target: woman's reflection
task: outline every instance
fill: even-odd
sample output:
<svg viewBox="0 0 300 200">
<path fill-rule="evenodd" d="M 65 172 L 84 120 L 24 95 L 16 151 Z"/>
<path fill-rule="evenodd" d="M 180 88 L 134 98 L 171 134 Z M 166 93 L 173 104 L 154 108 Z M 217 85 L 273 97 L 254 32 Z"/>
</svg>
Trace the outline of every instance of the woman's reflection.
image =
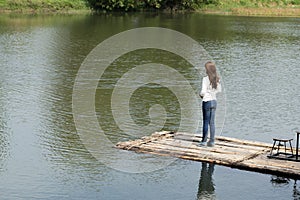
<svg viewBox="0 0 300 200">
<path fill-rule="evenodd" d="M 214 168 L 215 164 L 202 162 L 202 166 L 200 178 L 199 183 L 197 198 L 198 200 L 207 199 L 215 199 L 216 197 L 215 193 L 215 189 L 212 176 L 214 171 Z"/>
</svg>

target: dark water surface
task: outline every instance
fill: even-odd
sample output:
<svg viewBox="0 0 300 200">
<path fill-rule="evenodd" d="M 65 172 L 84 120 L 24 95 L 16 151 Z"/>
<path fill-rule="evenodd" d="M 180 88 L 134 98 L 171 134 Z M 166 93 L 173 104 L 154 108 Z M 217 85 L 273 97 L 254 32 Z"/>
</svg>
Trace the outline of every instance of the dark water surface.
<svg viewBox="0 0 300 200">
<path fill-rule="evenodd" d="M 295 137 L 295 131 L 300 129 L 300 94 L 299 90 L 300 66 L 300 18 L 269 18 L 218 16 L 194 14 L 146 14 L 111 14 L 96 16 L 12 16 L 6 15 L 0 16 L 0 199 L 235 199 L 299 199 L 300 184 L 288 178 L 281 184 L 276 183 L 273 176 L 183 160 L 176 160 L 169 165 L 158 170 L 142 173 L 129 173 L 116 170 L 95 159 L 83 145 L 77 133 L 73 118 L 72 107 L 72 95 L 75 78 L 81 64 L 92 49 L 111 36 L 126 30 L 142 27 L 163 27 L 179 31 L 198 41 L 216 62 L 222 78 L 224 91 L 219 97 L 217 132 L 225 136 L 269 142 L 275 137 Z M 97 88 L 95 107 L 100 125 L 109 139 L 114 143 L 135 138 L 120 129 L 112 114 L 110 99 L 115 85 L 121 76 L 135 65 L 150 62 L 162 63 L 172 67 L 185 76 L 195 90 L 199 87 L 201 80 L 194 68 L 180 58 L 167 52 L 146 49 L 123 56 L 112 64 L 103 75 Z M 178 130 L 181 118 L 180 104 L 172 91 L 154 84 L 147 84 L 134 92 L 130 100 L 130 113 L 132 121 L 119 116 L 129 130 L 133 125 L 145 126 L 150 122 L 149 109 L 158 104 L 164 107 L 167 114 L 167 119 L 163 129 Z M 164 159 L 127 152 L 126 156 L 133 156 L 141 162 L 148 160 L 159 163 Z M 103 150 L 103 156 L 111 156 L 108 151 Z M 205 75 L 203 69 L 199 69 L 201 75 Z"/>
</svg>

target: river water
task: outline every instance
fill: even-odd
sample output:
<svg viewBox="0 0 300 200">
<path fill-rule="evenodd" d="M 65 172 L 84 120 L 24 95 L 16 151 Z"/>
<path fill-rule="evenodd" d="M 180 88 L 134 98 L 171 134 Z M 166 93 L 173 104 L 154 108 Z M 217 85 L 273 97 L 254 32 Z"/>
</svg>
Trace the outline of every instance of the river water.
<svg viewBox="0 0 300 200">
<path fill-rule="evenodd" d="M 165 164 L 166 158 L 120 151 L 100 148 L 104 162 L 95 158 L 78 133 L 78 128 L 75 124 L 72 106 L 73 89 L 78 71 L 85 58 L 97 45 L 114 35 L 130 29 L 145 27 L 159 27 L 171 29 L 182 33 L 198 42 L 216 63 L 222 79 L 223 93 L 218 96 L 217 134 L 232 137 L 267 142 L 272 142 L 272 137 L 284 137 L 295 138 L 295 131 L 300 129 L 300 94 L 299 90 L 300 66 L 300 18 L 241 17 L 192 14 L 166 14 L 144 13 L 142 14 L 116 14 L 65 16 L 0 15 L 0 199 L 187 199 L 300 199 L 300 185 L 295 180 L 285 179 L 280 183 L 274 181 L 277 177 L 265 174 L 243 171 L 215 165 L 177 159 Z M 163 127 L 157 126 L 158 130 L 178 130 L 181 126 L 183 109 L 177 93 L 168 88 L 155 83 L 143 84 L 145 74 L 136 75 L 132 81 L 132 87 L 140 86 L 130 95 L 128 115 L 113 111 L 127 104 L 121 97 L 112 103 L 114 87 L 123 76 L 136 66 L 149 63 L 161 63 L 170 66 L 185 77 L 195 91 L 199 89 L 204 71 L 199 65 L 196 69 L 179 56 L 163 50 L 141 49 L 121 56 L 110 65 L 99 79 L 95 96 L 95 108 L 99 125 L 105 134 L 106 139 L 114 143 L 150 134 L 146 132 L 140 132 L 140 128 L 149 124 L 152 118 L 167 117 Z M 137 165 L 127 162 L 126 158 L 136 160 Z M 200 125 L 194 132 L 201 133 L 201 119 Z M 182 124 L 187 131 L 191 124 Z M 160 71 L 156 71 L 155 75 L 160 76 Z M 194 111 L 192 105 L 188 113 Z M 173 81 L 176 89 L 177 81 Z"/>
</svg>

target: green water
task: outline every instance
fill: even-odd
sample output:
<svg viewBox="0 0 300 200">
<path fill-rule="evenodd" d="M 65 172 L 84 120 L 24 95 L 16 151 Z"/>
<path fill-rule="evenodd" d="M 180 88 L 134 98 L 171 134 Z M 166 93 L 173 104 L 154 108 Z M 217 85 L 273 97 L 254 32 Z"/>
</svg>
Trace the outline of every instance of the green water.
<svg viewBox="0 0 300 200">
<path fill-rule="evenodd" d="M 126 30 L 144 27 L 162 27 L 178 31 L 199 42 L 215 62 L 222 77 L 223 93 L 218 96 L 217 134 L 232 137 L 271 142 L 273 137 L 295 137 L 295 131 L 299 130 L 300 106 L 299 80 L 300 18 L 269 18 L 218 16 L 194 14 L 165 14 L 145 13 L 143 14 L 110 14 L 95 16 L 40 16 L 6 15 L 0 16 L 0 182 L 0 199 L 250 199 L 299 199 L 299 185 L 290 179 L 281 184 L 275 184 L 273 176 L 250 172 L 236 170 L 220 166 L 207 166 L 203 163 L 181 160 L 173 160 L 168 165 L 155 170 L 142 173 L 132 173 L 116 170 L 116 168 L 136 168 L 126 162 L 115 162 L 118 156 L 110 154 L 110 150 L 105 149 L 101 152 L 106 161 L 110 159 L 119 165 L 115 168 L 94 158 L 83 143 L 77 132 L 73 117 L 72 104 L 73 88 L 78 70 L 86 57 L 97 45 L 112 36 Z M 134 128 L 144 126 L 152 122 L 148 111 L 155 105 L 160 104 L 168 114 L 163 129 L 178 130 L 182 117 L 181 106 L 177 96 L 170 89 L 157 84 L 146 84 L 134 91 L 130 99 L 130 119 L 117 112 L 117 117 L 124 123 L 123 128 L 133 132 L 129 133 L 120 128 L 113 115 L 111 100 L 115 85 L 124 74 L 138 65 L 149 63 L 160 63 L 170 66 L 185 77 L 196 92 L 200 85 L 204 71 L 200 66 L 196 69 L 187 61 L 176 55 L 162 50 L 145 49 L 132 52 L 122 56 L 109 66 L 99 81 L 95 95 L 95 108 L 100 126 L 112 143 L 126 140 L 149 134 L 139 132 Z M 155 168 L 168 159 L 129 152 L 119 152 L 126 159 L 134 159 L 138 163 L 151 163 Z M 132 87 L 139 86 L 142 74 L 132 81 Z M 123 106 L 124 102 L 120 97 L 117 105 Z M 196 132 L 201 133 L 201 122 Z M 188 128 L 189 124 L 183 124 Z"/>
</svg>

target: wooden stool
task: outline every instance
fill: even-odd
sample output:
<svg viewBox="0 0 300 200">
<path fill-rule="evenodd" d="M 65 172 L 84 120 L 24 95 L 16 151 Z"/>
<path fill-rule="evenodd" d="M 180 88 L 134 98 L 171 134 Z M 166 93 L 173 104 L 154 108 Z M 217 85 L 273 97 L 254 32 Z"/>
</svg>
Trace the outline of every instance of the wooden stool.
<svg viewBox="0 0 300 200">
<path fill-rule="evenodd" d="M 293 150 L 291 142 L 294 139 L 283 139 L 273 138 L 273 146 L 271 152 L 270 151 L 270 156 L 275 156 L 281 154 L 290 155 L 288 152 L 287 154 L 287 147 L 286 143 L 289 143 L 290 147 L 291 154 L 293 156 Z M 284 153 L 279 151 L 280 150 L 280 146 L 284 146 Z M 275 154 L 273 154 L 274 149 L 275 150 L 276 142 L 277 144 L 277 153 Z"/>
</svg>

